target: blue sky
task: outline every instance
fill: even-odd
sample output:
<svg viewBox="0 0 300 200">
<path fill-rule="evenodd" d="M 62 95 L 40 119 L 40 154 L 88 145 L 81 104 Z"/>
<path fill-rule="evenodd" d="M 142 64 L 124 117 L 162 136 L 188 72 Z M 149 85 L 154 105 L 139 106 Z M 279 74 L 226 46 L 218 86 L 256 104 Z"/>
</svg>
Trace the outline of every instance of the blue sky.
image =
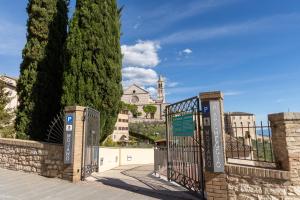
<svg viewBox="0 0 300 200">
<path fill-rule="evenodd" d="M 136 82 L 153 92 L 155 87 L 155 81 L 160 73 L 166 78 L 166 89 L 168 102 L 173 102 L 196 95 L 200 92 L 214 90 L 222 90 L 225 94 L 225 111 L 243 111 L 255 113 L 259 119 L 264 119 L 268 113 L 287 111 L 300 111 L 300 89 L 299 85 L 300 69 L 300 1 L 296 0 L 196 0 L 174 0 L 170 1 L 154 0 L 149 1 L 133 0 L 119 0 L 119 6 L 124 5 L 122 17 L 122 51 L 124 55 L 123 66 L 123 72 L 124 86 Z M 27 2 L 18 0 L 1 0 L 0 13 L 0 73 L 4 73 L 14 76 L 18 76 L 21 59 L 21 51 L 25 44 L 27 15 L 25 10 Z M 72 0 L 71 6 L 75 6 Z"/>
</svg>

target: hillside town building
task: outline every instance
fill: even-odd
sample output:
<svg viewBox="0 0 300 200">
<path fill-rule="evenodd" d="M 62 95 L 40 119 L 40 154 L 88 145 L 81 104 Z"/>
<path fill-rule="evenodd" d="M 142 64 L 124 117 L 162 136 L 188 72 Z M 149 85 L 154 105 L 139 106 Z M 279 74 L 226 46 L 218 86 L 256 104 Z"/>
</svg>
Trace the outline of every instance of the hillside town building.
<svg viewBox="0 0 300 200">
<path fill-rule="evenodd" d="M 7 104 L 6 109 L 8 109 L 10 112 L 14 112 L 17 108 L 18 104 L 17 87 L 17 79 L 9 76 L 3 75 L 4 76 L 0 76 L 0 80 L 5 86 L 5 91 L 9 93 L 10 102 Z"/>
<path fill-rule="evenodd" d="M 129 115 L 128 110 L 122 110 L 118 115 L 117 121 L 115 125 L 115 128 L 112 135 L 112 140 L 115 142 L 125 142 L 129 140 L 129 125 L 128 123 L 129 119 Z"/>
<path fill-rule="evenodd" d="M 227 133 L 235 137 L 245 138 L 246 139 L 253 139 L 257 137 L 256 135 L 255 128 L 255 123 L 256 119 L 254 114 L 250 113 L 242 112 L 226 112 L 228 113 L 224 113 L 225 129 Z"/>
</svg>

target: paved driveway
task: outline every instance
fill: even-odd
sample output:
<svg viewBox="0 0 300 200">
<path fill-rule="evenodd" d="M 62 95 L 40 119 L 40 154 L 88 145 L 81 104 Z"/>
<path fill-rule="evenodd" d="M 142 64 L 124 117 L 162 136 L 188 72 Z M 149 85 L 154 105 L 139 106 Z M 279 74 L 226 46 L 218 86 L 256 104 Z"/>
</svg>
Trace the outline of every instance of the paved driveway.
<svg viewBox="0 0 300 200">
<path fill-rule="evenodd" d="M 149 165 L 145 166 L 127 166 L 121 167 L 102 173 L 95 174 L 86 181 L 77 184 L 73 184 L 64 180 L 47 178 L 36 175 L 2 169 L 0 167 L 0 200 L 62 200 L 66 199 L 79 200 L 101 199 L 102 200 L 150 200 L 154 199 L 171 200 L 176 200 L 197 199 L 192 196 L 184 189 L 180 187 L 161 180 L 152 176 L 152 172 L 153 166 Z"/>
</svg>

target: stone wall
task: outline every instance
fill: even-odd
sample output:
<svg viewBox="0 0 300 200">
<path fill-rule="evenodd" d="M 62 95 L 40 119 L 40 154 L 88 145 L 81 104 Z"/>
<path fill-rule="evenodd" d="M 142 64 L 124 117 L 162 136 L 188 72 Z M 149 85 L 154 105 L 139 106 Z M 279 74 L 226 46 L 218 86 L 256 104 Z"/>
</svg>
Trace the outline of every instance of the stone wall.
<svg viewBox="0 0 300 200">
<path fill-rule="evenodd" d="M 277 169 L 272 169 L 265 167 L 242 166 L 242 162 L 234 165 L 225 164 L 225 173 L 215 173 L 205 172 L 206 184 L 205 183 L 206 189 L 207 199 L 212 200 L 222 200 L 220 199 L 236 200 L 300 200 L 300 113 L 276 113 L 268 116 L 271 123 L 273 148 Z"/>
<path fill-rule="evenodd" d="M 228 200 L 238 200 L 236 199 L 244 200 L 284 200 L 296 200 L 300 199 L 300 185 L 293 185 L 290 181 L 290 173 L 286 171 L 250 167 L 229 165 L 225 167 L 227 175 L 226 177 L 228 186 Z"/>
<path fill-rule="evenodd" d="M 235 165 L 226 165 L 225 169 L 225 173 L 215 173 L 205 172 L 206 188 L 207 199 L 210 200 L 255 200 L 300 200 L 300 186 L 290 181 L 291 173 L 287 171 L 250 167 Z"/>
<path fill-rule="evenodd" d="M 8 139 L 0 138 L 0 168 L 6 168 L 12 170 L 19 170 L 27 172 L 34 173 L 45 176 L 50 177 L 62 177 L 63 169 L 63 146 L 61 145 L 37 142 L 33 141 L 23 140 Z"/>
</svg>

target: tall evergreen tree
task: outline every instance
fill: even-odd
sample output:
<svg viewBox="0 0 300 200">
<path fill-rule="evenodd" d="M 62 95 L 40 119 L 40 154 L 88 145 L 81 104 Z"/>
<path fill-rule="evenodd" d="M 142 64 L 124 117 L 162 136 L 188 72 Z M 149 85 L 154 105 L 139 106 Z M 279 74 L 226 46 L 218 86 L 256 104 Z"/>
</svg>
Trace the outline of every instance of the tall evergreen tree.
<svg viewBox="0 0 300 200">
<path fill-rule="evenodd" d="M 23 51 L 23 60 L 20 71 L 20 76 L 17 87 L 19 99 L 19 103 L 16 120 L 16 131 L 20 133 L 25 133 L 29 135 L 31 139 L 44 140 L 47 129 L 51 121 L 61 108 L 62 77 L 63 69 L 63 56 L 64 45 L 67 35 L 67 29 L 68 19 L 67 12 L 68 0 L 29 0 L 27 10 L 29 18 L 27 24 L 27 42 Z"/>
<path fill-rule="evenodd" d="M 122 58 L 120 44 L 120 10 L 117 6 L 116 0 L 77 0 L 76 6 L 76 10 L 70 25 L 69 36 L 67 40 L 66 55 L 67 64 L 65 66 L 63 92 L 62 101 L 63 105 L 79 105 L 92 107 L 100 111 L 101 115 L 100 125 L 101 127 L 101 133 L 100 140 L 103 141 L 107 136 L 113 132 L 114 127 L 120 107 L 120 100 L 122 93 L 121 78 L 121 72 Z"/>
</svg>

